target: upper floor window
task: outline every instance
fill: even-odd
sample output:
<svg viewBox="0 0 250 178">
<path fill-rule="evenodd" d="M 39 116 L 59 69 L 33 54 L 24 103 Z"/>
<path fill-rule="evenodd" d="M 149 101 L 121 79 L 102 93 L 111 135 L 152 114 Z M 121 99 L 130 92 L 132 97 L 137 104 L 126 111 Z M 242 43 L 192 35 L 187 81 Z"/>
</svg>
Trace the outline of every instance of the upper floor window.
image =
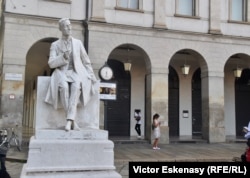
<svg viewBox="0 0 250 178">
<path fill-rule="evenodd" d="M 139 0 L 118 0 L 118 7 L 126 8 L 133 9 L 139 9 Z"/>
<path fill-rule="evenodd" d="M 176 0 L 176 10 L 178 15 L 192 16 L 196 16 L 198 15 L 197 11 L 198 0 Z"/>
<path fill-rule="evenodd" d="M 249 0 L 231 0 L 231 16 L 230 20 L 239 21 L 247 21 L 247 9 L 248 3 L 247 1 Z"/>
</svg>

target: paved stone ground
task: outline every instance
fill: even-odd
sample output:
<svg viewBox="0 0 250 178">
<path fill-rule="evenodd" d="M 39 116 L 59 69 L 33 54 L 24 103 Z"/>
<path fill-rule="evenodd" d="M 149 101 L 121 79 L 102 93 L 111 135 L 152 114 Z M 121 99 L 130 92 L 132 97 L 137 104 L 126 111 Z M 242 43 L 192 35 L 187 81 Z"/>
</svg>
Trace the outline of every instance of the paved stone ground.
<svg viewBox="0 0 250 178">
<path fill-rule="evenodd" d="M 205 143 L 200 144 L 188 143 L 178 143 L 174 144 L 161 145 L 161 150 L 153 150 L 152 145 L 148 144 L 119 144 L 115 145 L 114 154 L 116 170 L 122 175 L 122 178 L 128 178 L 128 162 L 137 161 L 146 161 L 181 162 L 207 162 L 205 161 L 214 162 L 232 162 L 234 157 L 239 157 L 245 151 L 246 145 L 245 143 L 215 143 L 211 144 Z M 8 153 L 6 164 L 7 170 L 11 176 L 11 178 L 20 178 L 22 167 L 24 163 L 27 158 L 27 148 L 25 152 L 25 150 L 21 152 L 15 151 Z"/>
</svg>

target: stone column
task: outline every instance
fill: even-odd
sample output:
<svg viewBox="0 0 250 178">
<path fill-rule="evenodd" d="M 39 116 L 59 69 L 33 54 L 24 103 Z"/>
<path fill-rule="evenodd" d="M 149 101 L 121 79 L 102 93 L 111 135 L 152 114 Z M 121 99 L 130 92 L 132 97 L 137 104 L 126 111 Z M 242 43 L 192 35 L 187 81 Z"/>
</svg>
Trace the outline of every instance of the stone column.
<svg viewBox="0 0 250 178">
<path fill-rule="evenodd" d="M 91 21 L 106 22 L 104 14 L 105 5 L 105 1 L 101 0 L 93 0 L 92 3 L 92 10 L 91 19 L 90 17 Z"/>
<path fill-rule="evenodd" d="M 155 3 L 154 8 L 155 6 L 154 13 L 154 27 L 157 28 L 161 28 L 165 29 L 167 28 L 166 23 L 165 17 L 166 19 L 165 7 L 166 1 L 164 0 L 158 0 L 153 2 Z"/>
<path fill-rule="evenodd" d="M 202 133 L 203 137 L 209 141 L 210 143 L 221 142 L 225 142 L 225 136 L 224 103 L 224 76 L 223 72 L 218 72 L 210 71 L 208 75 L 202 73 L 201 77 L 202 79 L 202 129 Z"/>
<path fill-rule="evenodd" d="M 209 26 L 210 24 L 209 29 L 209 33 L 214 34 L 221 34 L 220 20 L 221 6 L 219 1 L 215 0 L 210 0 L 210 5 L 209 12 L 210 10 Z"/>
<path fill-rule="evenodd" d="M 179 78 L 180 83 L 179 86 L 179 117 L 179 137 L 186 138 L 191 138 L 192 136 L 192 75 L 188 74 L 190 75 L 185 76 L 181 74 L 181 75 Z M 188 111 L 188 115 L 187 117 L 183 117 L 183 110 Z"/>
<path fill-rule="evenodd" d="M 161 69 L 154 69 L 157 70 L 150 74 L 146 77 L 147 82 L 146 91 L 146 109 L 148 119 L 147 120 L 146 136 L 147 138 L 151 138 L 151 142 L 155 141 L 154 140 L 152 133 L 151 125 L 152 121 L 152 116 L 156 113 L 160 114 L 161 127 L 161 134 L 160 143 L 167 144 L 169 143 L 169 136 L 168 115 L 168 74 L 165 72 L 164 74 L 162 71 L 158 71 Z M 151 117 L 150 119 L 148 118 Z"/>
<path fill-rule="evenodd" d="M 247 22 L 250 22 L 250 3 L 247 3 Z"/>
</svg>

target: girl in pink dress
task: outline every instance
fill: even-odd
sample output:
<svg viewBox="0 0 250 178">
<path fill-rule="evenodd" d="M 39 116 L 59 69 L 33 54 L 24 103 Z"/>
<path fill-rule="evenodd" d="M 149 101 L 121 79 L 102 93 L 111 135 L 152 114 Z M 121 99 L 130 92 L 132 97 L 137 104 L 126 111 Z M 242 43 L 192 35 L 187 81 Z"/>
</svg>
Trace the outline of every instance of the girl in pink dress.
<svg viewBox="0 0 250 178">
<path fill-rule="evenodd" d="M 161 122 L 159 120 L 159 116 L 160 118 L 159 113 L 158 115 L 157 113 L 153 115 L 153 123 L 154 127 L 153 134 L 155 139 L 153 145 L 153 149 L 155 150 L 159 150 L 160 148 L 159 149 L 158 144 L 160 136 L 160 126 Z"/>
</svg>

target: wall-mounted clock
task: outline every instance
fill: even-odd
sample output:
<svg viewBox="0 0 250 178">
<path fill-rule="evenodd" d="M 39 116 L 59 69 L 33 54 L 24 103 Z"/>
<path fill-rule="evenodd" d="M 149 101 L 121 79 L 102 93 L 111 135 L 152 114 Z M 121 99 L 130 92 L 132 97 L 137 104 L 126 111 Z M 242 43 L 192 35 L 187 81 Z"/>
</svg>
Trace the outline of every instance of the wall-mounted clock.
<svg viewBox="0 0 250 178">
<path fill-rule="evenodd" d="M 112 79 L 113 75 L 113 70 L 109 67 L 107 63 L 105 63 L 104 66 L 101 67 L 99 71 L 99 75 L 101 79 L 106 80 L 106 81 Z"/>
</svg>

